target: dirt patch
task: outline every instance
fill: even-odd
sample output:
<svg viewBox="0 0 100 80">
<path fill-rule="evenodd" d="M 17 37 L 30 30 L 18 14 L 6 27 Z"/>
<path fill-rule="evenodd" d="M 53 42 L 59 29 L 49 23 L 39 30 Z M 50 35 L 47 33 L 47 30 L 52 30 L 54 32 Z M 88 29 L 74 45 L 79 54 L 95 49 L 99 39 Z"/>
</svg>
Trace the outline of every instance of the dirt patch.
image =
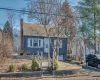
<svg viewBox="0 0 100 80">
<path fill-rule="evenodd" d="M 59 66 L 58 70 L 64 70 L 77 69 L 82 69 L 82 67 L 75 64 L 70 64 L 66 62 L 59 62 Z"/>
<path fill-rule="evenodd" d="M 31 60 L 27 59 L 28 58 L 24 59 L 20 58 L 21 59 L 17 58 L 12 58 L 14 59 L 9 59 L 4 63 L 1 65 L 0 66 L 0 72 L 7 72 L 10 65 L 13 64 L 17 67 L 23 66 L 21 65 L 24 64 L 30 65 L 31 64 Z"/>
<path fill-rule="evenodd" d="M 32 60 L 32 56 L 20 56 L 16 55 L 11 59 L 7 60 L 3 65 L 0 65 L 0 72 L 7 72 L 10 65 L 12 64 L 16 66 L 17 67 L 21 67 L 23 63 L 24 64 L 28 64 L 26 65 L 31 66 Z M 62 70 L 75 69 L 81 69 L 81 67 L 77 65 L 73 64 L 71 64 L 64 62 L 59 62 L 59 66 L 58 70 Z M 48 65 L 48 61 L 44 60 L 42 64 L 42 67 L 47 67 Z"/>
</svg>

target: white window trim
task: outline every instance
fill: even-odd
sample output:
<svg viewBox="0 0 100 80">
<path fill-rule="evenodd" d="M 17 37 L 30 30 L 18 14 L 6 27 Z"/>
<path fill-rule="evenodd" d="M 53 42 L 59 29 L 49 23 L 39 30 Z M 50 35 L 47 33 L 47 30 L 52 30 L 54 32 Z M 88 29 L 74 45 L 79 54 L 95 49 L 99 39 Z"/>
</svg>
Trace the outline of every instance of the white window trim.
<svg viewBox="0 0 100 80">
<path fill-rule="evenodd" d="M 32 48 L 43 48 L 43 39 L 36 38 L 28 38 L 27 45 L 27 47 Z M 37 47 L 33 46 L 34 40 L 38 40 L 38 46 Z M 32 39 L 32 46 L 30 46 L 30 40 Z M 40 47 L 39 44 L 39 40 L 40 42 Z"/>
<path fill-rule="evenodd" d="M 27 43 L 27 47 L 33 48 L 32 47 L 34 46 L 30 46 L 30 42 L 32 39 L 33 38 L 28 38 Z"/>
</svg>

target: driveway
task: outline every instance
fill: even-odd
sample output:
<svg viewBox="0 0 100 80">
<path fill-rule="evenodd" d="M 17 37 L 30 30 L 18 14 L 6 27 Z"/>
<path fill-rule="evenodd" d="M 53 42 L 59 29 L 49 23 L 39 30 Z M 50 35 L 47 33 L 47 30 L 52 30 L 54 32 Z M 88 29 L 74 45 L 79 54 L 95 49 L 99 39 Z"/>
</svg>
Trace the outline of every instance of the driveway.
<svg viewBox="0 0 100 80">
<path fill-rule="evenodd" d="M 87 67 L 88 66 L 83 66 L 82 69 L 90 74 L 91 77 L 100 77 L 100 69 L 98 69 L 94 67 L 89 66 Z"/>
</svg>

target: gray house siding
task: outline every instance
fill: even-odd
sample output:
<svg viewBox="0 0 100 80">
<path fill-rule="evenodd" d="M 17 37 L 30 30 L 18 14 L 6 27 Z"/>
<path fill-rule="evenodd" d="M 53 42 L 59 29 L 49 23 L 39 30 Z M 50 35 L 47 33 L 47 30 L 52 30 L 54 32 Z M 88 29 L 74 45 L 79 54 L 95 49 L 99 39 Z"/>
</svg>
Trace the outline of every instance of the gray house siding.
<svg viewBox="0 0 100 80">
<path fill-rule="evenodd" d="M 41 52 L 41 50 L 44 54 L 44 40 L 43 43 L 43 47 L 41 48 L 33 48 L 27 47 L 28 43 L 27 45 L 28 41 L 27 43 L 29 37 L 30 38 L 35 38 L 44 39 L 46 37 L 38 37 L 32 36 L 34 37 L 30 36 L 24 36 L 24 52 L 27 53 L 31 53 L 29 54 L 36 53 L 39 51 Z M 62 40 L 62 48 L 59 48 L 59 55 L 63 55 L 64 57 L 64 61 L 67 53 L 67 39 L 63 38 L 59 39 Z M 50 43 L 50 54 L 52 58 L 53 49 Z M 54 40 L 58 39 L 56 38 L 51 38 L 52 43 L 54 44 Z"/>
</svg>

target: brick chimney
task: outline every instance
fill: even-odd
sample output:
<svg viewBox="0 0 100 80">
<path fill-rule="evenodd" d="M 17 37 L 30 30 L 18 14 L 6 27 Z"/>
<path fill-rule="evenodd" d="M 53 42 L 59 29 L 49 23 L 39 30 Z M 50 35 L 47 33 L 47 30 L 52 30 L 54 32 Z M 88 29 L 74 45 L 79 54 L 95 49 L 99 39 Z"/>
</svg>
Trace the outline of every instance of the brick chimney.
<svg viewBox="0 0 100 80">
<path fill-rule="evenodd" d="M 21 50 L 20 54 L 23 54 L 24 53 L 24 49 L 23 36 L 23 19 L 21 17 L 20 22 L 20 52 Z"/>
</svg>

